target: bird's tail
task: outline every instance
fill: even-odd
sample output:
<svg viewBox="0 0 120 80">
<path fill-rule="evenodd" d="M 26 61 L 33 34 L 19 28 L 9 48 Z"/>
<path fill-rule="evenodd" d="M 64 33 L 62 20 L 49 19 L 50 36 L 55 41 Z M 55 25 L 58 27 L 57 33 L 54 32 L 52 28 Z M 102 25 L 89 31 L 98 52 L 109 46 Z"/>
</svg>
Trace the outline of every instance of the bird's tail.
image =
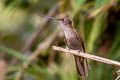
<svg viewBox="0 0 120 80">
<path fill-rule="evenodd" d="M 75 57 L 75 60 L 77 71 L 79 75 L 79 76 L 83 77 L 87 77 L 88 75 L 88 71 L 90 68 L 90 66 L 88 64 L 86 59 L 82 57 L 77 56 L 73 56 Z"/>
</svg>

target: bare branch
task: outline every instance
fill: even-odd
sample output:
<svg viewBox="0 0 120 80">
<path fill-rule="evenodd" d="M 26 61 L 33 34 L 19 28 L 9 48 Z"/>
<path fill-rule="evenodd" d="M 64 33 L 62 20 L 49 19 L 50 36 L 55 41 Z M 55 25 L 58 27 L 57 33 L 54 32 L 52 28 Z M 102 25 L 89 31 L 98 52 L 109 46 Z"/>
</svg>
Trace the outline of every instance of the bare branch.
<svg viewBox="0 0 120 80">
<path fill-rule="evenodd" d="M 120 68 L 120 62 L 108 59 L 101 57 L 90 54 L 81 52 L 79 52 L 76 50 L 71 50 L 73 49 L 68 50 L 60 47 L 54 46 L 53 45 L 53 49 L 59 51 L 63 51 L 64 52 L 73 54 L 79 56 L 90 59 L 95 61 L 102 62 L 106 64 L 114 65 L 115 66 L 119 66 Z"/>
</svg>

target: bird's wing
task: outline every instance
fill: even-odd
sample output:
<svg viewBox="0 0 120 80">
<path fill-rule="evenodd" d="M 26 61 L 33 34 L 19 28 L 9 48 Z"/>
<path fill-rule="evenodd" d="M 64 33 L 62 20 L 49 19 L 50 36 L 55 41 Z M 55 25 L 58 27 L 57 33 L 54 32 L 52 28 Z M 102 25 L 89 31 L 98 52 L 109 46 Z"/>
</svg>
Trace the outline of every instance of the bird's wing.
<svg viewBox="0 0 120 80">
<path fill-rule="evenodd" d="M 74 31 L 77 36 L 76 35 L 77 39 L 79 39 L 81 46 L 83 50 L 84 53 L 85 51 L 85 47 L 84 42 L 82 38 L 82 36 L 81 38 L 79 33 L 75 28 Z"/>
</svg>

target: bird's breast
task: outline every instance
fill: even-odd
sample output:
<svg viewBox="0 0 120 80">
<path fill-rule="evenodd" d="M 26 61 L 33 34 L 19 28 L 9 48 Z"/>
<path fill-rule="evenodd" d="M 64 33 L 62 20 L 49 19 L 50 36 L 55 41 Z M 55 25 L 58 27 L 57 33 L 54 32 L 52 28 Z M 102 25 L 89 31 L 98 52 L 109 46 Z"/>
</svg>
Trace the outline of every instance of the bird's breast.
<svg viewBox="0 0 120 80">
<path fill-rule="evenodd" d="M 66 38 L 67 43 L 66 41 L 68 48 L 76 50 L 80 50 L 81 49 L 81 45 L 79 40 L 75 37 L 70 36 L 72 37 Z"/>
</svg>

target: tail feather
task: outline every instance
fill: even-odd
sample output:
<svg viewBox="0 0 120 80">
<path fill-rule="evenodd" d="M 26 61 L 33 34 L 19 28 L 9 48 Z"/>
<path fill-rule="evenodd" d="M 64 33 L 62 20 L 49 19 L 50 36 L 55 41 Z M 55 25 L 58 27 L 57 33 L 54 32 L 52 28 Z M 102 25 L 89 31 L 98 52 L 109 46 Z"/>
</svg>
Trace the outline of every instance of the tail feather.
<svg viewBox="0 0 120 80">
<path fill-rule="evenodd" d="M 89 70 L 88 68 L 88 64 L 85 58 L 82 58 L 78 56 L 74 56 L 75 58 L 75 60 L 77 71 L 79 75 L 79 76 L 83 77 L 87 77 L 88 75 L 88 70 Z"/>
</svg>

